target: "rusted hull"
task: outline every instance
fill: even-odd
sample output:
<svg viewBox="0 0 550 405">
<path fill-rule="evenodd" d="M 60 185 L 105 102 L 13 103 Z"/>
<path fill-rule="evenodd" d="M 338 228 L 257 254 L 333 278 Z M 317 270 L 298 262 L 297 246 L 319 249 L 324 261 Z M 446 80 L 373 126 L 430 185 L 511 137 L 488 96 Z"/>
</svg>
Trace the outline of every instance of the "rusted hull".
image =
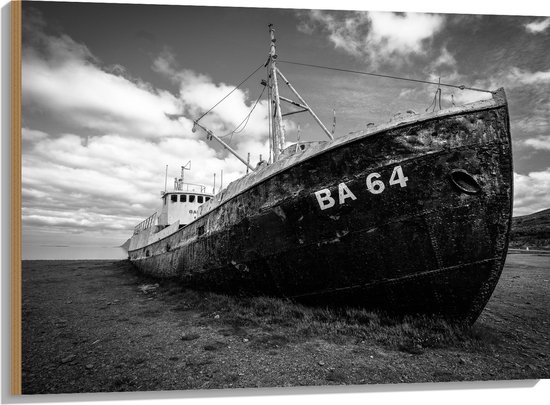
<svg viewBox="0 0 550 405">
<path fill-rule="evenodd" d="M 488 300 L 500 276 L 506 255 L 512 208 L 512 158 L 507 106 L 504 102 L 489 108 L 440 116 L 400 125 L 374 134 L 362 136 L 304 160 L 238 194 L 169 237 L 141 249 L 129 252 L 130 258 L 143 272 L 162 277 L 177 277 L 192 287 L 237 294 L 268 295 L 290 298 L 307 303 L 326 305 L 347 305 L 380 309 L 401 313 L 438 313 L 447 317 L 475 321 Z"/>
</svg>

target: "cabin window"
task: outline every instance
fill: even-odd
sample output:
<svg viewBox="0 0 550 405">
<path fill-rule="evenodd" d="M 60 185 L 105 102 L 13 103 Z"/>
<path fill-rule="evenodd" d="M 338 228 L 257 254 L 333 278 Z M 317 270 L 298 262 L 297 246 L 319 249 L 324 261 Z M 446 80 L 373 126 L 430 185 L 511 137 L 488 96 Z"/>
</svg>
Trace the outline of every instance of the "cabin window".
<svg viewBox="0 0 550 405">
<path fill-rule="evenodd" d="M 203 196 L 198 196 L 197 198 L 197 202 L 200 204 L 201 204 L 205 201 L 203 201 Z"/>
<path fill-rule="evenodd" d="M 171 195 L 171 201 L 173 202 L 177 202 L 177 195 Z"/>
<path fill-rule="evenodd" d="M 189 202 L 192 203 L 195 201 L 195 195 L 190 195 L 189 198 Z"/>
<path fill-rule="evenodd" d="M 209 201 L 211 198 L 212 197 L 207 197 L 209 196 L 205 197 L 205 201 Z"/>
<path fill-rule="evenodd" d="M 186 202 L 187 200 L 186 195 L 180 195 L 180 202 Z"/>
<path fill-rule="evenodd" d="M 202 236 L 204 234 L 205 228 L 204 230 L 204 225 L 200 226 L 197 229 L 198 236 Z"/>
</svg>

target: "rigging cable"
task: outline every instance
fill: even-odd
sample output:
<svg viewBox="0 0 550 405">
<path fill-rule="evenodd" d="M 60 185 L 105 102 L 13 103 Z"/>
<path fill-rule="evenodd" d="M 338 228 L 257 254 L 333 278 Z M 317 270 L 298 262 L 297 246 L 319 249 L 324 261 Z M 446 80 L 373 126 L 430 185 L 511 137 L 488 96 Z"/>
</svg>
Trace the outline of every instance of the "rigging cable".
<svg viewBox="0 0 550 405">
<path fill-rule="evenodd" d="M 261 99 L 263 95 L 266 88 L 266 86 L 264 86 L 259 96 L 256 100 L 250 111 L 247 115 L 241 122 L 234 130 L 224 135 L 220 136 L 220 138 L 223 138 L 233 134 L 242 132 L 246 127 L 250 118 L 252 113 Z M 240 128 L 243 124 L 244 122 L 244 127 Z"/>
<path fill-rule="evenodd" d="M 197 123 L 205 116 L 210 112 L 223 101 L 237 89 L 243 84 L 251 77 L 261 68 L 265 65 L 263 63 L 257 68 L 242 81 L 226 95 L 220 100 L 212 107 L 206 112 L 200 116 L 197 120 L 195 120 Z"/>
<path fill-rule="evenodd" d="M 440 77 L 439 80 L 438 87 L 435 93 L 433 101 L 431 103 L 425 110 L 427 113 L 432 106 L 433 104 L 433 108 L 432 112 L 435 112 L 435 110 L 437 106 L 437 101 L 439 101 L 439 110 L 441 110 L 441 96 Z M 439 100 L 438 98 L 439 96 Z"/>
<path fill-rule="evenodd" d="M 435 84 L 441 86 L 456 88 L 463 90 L 470 90 L 489 93 L 493 93 L 492 91 L 488 90 L 471 87 L 469 87 L 462 85 L 457 85 L 441 83 L 417 79 L 414 79 L 396 76 L 386 75 L 376 73 L 359 71 L 340 68 L 329 67 L 320 65 L 311 64 L 296 62 L 285 60 L 278 60 L 279 63 L 284 63 L 303 66 L 318 68 L 337 71 L 366 75 L 387 78 L 406 81 L 428 84 Z"/>
</svg>

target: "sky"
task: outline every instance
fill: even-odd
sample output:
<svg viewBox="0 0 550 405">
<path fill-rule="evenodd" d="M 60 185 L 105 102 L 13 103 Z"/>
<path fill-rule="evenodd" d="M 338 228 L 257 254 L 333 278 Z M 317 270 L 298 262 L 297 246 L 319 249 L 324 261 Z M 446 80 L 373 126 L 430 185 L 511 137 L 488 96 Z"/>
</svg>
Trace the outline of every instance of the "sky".
<svg viewBox="0 0 550 405">
<path fill-rule="evenodd" d="M 247 168 L 213 141 L 208 141 L 202 131 L 192 132 L 192 120 L 201 116 L 259 66 L 259 71 L 201 121 L 245 157 L 250 153 L 253 164 L 268 153 L 267 105 L 260 81 L 264 78 L 269 45 L 268 23 L 275 25 L 280 69 L 330 129 L 336 116 L 336 137 L 365 127 L 366 123 L 385 123 L 396 113 L 411 109 L 423 113 L 431 104 L 437 87 L 287 64 L 284 60 L 470 86 L 485 89 L 505 88 L 509 103 L 514 156 L 515 190 L 514 215 L 530 214 L 550 206 L 550 18 L 545 17 L 289 9 L 276 9 L 49 2 L 23 2 L 23 73 L 22 90 L 23 190 L 23 245 L 119 246 L 129 237 L 135 225 L 158 209 L 168 164 L 169 188 L 184 163 L 193 162 L 185 180 L 212 186 L 214 174 L 223 171 L 224 185 L 244 174 Z M 326 138 L 309 116 L 297 114 L 284 121 L 288 140 L 322 140 Z M 487 98 L 486 93 L 443 88 L 442 99 L 443 107 Z M 232 134 L 262 95 L 242 131 Z M 281 86 L 283 95 L 294 99 L 288 91 Z"/>
</svg>

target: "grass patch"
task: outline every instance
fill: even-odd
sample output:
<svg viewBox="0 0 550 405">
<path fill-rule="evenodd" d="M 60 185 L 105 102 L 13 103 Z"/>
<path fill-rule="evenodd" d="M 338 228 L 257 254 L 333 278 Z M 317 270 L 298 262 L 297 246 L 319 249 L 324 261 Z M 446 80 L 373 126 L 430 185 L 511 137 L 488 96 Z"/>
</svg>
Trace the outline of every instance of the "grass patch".
<svg viewBox="0 0 550 405">
<path fill-rule="evenodd" d="M 177 299 L 179 303 L 171 307 L 172 312 L 181 312 L 184 317 L 187 311 L 201 312 L 201 318 L 196 322 L 200 326 L 221 326 L 222 336 L 250 336 L 254 346 L 272 348 L 319 338 L 332 343 L 339 344 L 352 342 L 378 345 L 392 350 L 421 355 L 426 349 L 439 349 L 452 348 L 491 352 L 499 342 L 498 336 L 485 328 L 479 326 L 469 327 L 463 325 L 449 323 L 443 319 L 431 316 L 413 316 L 397 317 L 381 312 L 355 308 L 331 308 L 309 307 L 284 299 L 265 297 L 238 297 L 182 288 L 175 282 L 161 280 L 158 293 L 170 301 Z M 220 350 L 216 344 L 204 346 L 206 351 Z"/>
<path fill-rule="evenodd" d="M 257 338 L 252 343 L 254 347 L 263 348 L 279 348 L 284 346 L 290 342 L 290 340 L 287 336 L 278 334 L 267 334 L 269 335 L 264 335 Z"/>
</svg>

